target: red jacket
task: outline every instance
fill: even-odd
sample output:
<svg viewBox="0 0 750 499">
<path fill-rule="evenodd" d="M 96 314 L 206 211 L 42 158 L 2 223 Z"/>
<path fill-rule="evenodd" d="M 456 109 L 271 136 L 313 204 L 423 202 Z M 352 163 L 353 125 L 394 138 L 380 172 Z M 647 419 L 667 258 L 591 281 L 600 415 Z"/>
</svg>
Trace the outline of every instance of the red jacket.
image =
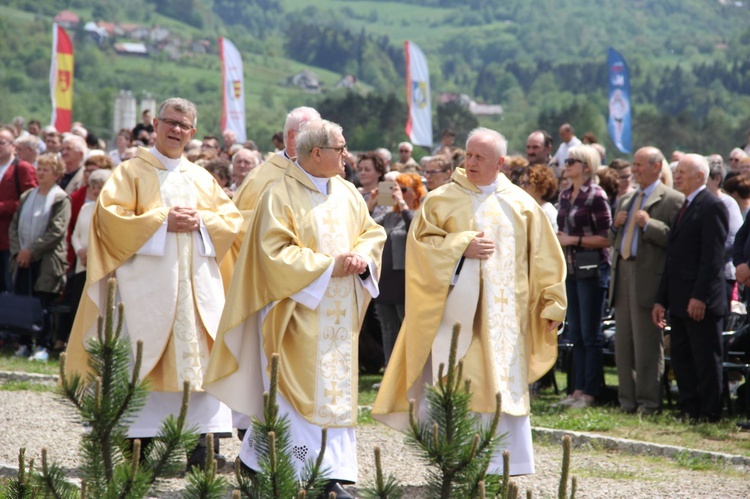
<svg viewBox="0 0 750 499">
<path fill-rule="evenodd" d="M 15 158 L 0 181 L 0 250 L 9 250 L 9 227 L 12 219 L 18 207 L 20 195 L 24 192 L 37 186 L 37 181 L 36 172 L 33 165 L 17 158 Z M 16 183 L 16 170 L 18 173 L 18 183 Z"/>
<path fill-rule="evenodd" d="M 70 195 L 71 203 L 71 216 L 66 239 L 68 246 L 67 259 L 69 266 L 68 271 L 74 271 L 77 256 L 71 242 L 72 233 L 75 227 L 80 210 L 85 203 L 88 186 L 82 186 Z"/>
</svg>

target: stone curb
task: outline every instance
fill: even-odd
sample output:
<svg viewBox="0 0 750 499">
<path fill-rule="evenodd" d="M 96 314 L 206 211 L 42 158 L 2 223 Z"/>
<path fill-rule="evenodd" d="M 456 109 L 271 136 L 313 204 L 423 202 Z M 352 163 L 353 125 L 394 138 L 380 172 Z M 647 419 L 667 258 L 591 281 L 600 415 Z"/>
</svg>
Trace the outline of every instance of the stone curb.
<svg viewBox="0 0 750 499">
<path fill-rule="evenodd" d="M 52 375 L 32 373 L 7 371 L 0 371 L 0 381 L 14 381 L 42 383 L 58 383 L 58 375 Z"/>
<path fill-rule="evenodd" d="M 741 466 L 750 467 L 750 457 L 709 451 L 705 451 L 683 447 L 646 442 L 620 438 L 607 437 L 588 433 L 533 427 L 532 432 L 534 436 L 557 443 L 562 442 L 564 435 L 570 435 L 571 443 L 574 448 L 589 445 L 595 448 L 617 451 L 633 455 L 659 456 L 671 459 L 684 455 L 693 458 L 706 458 L 716 462 Z"/>
</svg>

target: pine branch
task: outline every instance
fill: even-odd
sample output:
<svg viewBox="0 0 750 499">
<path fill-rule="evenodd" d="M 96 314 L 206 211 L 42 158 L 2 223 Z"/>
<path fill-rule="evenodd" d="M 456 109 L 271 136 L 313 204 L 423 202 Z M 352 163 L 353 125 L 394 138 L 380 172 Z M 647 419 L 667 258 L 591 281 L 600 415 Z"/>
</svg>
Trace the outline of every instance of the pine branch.
<svg viewBox="0 0 750 499">
<path fill-rule="evenodd" d="M 567 492 L 567 484 L 569 473 L 570 460 L 571 440 L 569 436 L 566 434 L 563 438 L 563 457 L 561 475 L 558 492 L 558 499 L 568 499 Z"/>
<path fill-rule="evenodd" d="M 381 449 L 377 445 L 374 450 L 376 474 L 375 487 L 365 487 L 360 493 L 361 499 L 399 499 L 403 497 L 404 492 L 402 488 L 395 478 L 391 475 L 384 480 L 381 457 Z"/>
<path fill-rule="evenodd" d="M 215 452 L 214 445 L 214 435 L 210 432 L 206 437 L 207 455 L 204 469 L 200 470 L 198 467 L 194 467 L 186 474 L 187 486 L 183 494 L 183 498 L 188 499 L 220 499 L 225 497 L 228 482 L 225 478 L 216 476 L 217 468 L 217 463 L 214 457 Z"/>
<path fill-rule="evenodd" d="M 47 460 L 47 448 L 42 448 L 42 473 L 40 478 L 46 490 L 45 498 L 49 494 L 56 499 L 77 499 L 79 496 L 79 492 L 76 486 L 67 482 L 64 471 L 55 463 L 49 464 Z"/>
<path fill-rule="evenodd" d="M 183 384 L 183 394 L 180 412 L 176 420 L 171 415 L 163 422 L 158 435 L 152 440 L 150 454 L 155 454 L 155 459 L 150 456 L 146 461 L 150 468 L 152 475 L 150 480 L 151 484 L 170 467 L 178 457 L 178 450 L 182 448 L 186 450 L 194 447 L 197 439 L 197 434 L 194 429 L 185 429 L 185 425 L 190 396 L 190 383 L 186 380 Z"/>
<path fill-rule="evenodd" d="M 69 378 L 66 373 L 67 353 L 61 353 L 59 359 L 60 363 L 59 368 L 59 373 L 60 385 L 58 391 L 63 396 L 71 402 L 79 412 L 83 410 L 81 403 L 85 388 L 82 382 L 82 378 L 80 375 L 76 374 Z"/>
</svg>

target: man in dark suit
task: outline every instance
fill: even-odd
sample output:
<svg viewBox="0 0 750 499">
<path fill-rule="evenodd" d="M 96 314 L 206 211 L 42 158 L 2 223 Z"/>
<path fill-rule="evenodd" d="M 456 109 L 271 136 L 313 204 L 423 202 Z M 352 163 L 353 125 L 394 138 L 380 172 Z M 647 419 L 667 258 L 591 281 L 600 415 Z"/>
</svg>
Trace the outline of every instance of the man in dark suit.
<svg viewBox="0 0 750 499">
<path fill-rule="evenodd" d="M 662 330 L 653 324 L 651 313 L 667 255 L 667 245 L 671 225 L 684 202 L 685 195 L 660 183 L 663 154 L 655 147 L 643 147 L 636 152 L 631 167 L 635 182 L 639 185 L 639 189 L 624 196 L 618 203 L 609 239 L 613 246 L 612 261 L 613 269 L 609 292 L 610 304 L 616 311 L 615 353 L 619 385 L 619 401 L 622 411 L 652 414 L 660 411 L 661 393 L 661 377 L 663 373 L 664 355 Z"/>
<path fill-rule="evenodd" d="M 709 168 L 705 158 L 695 154 L 686 154 L 679 162 L 674 175 L 675 187 L 686 196 L 686 203 L 678 214 L 669 237 L 666 265 L 652 313 L 653 323 L 662 328 L 665 324 L 665 309 L 669 309 L 671 318 L 671 359 L 679 390 L 678 403 L 683 415 L 695 420 L 719 421 L 721 414 L 722 369 L 722 320 L 727 311 L 726 296 L 723 279 L 723 262 L 724 246 L 728 230 L 728 213 L 723 203 L 706 188 Z"/>
<path fill-rule="evenodd" d="M 10 284 L 9 261 L 9 229 L 11 221 L 18 207 L 20 195 L 27 190 L 37 185 L 36 173 L 33 166 L 17 157 L 15 153 L 14 143 L 15 137 L 13 127 L 0 127 L 0 292 L 11 289 Z"/>
</svg>

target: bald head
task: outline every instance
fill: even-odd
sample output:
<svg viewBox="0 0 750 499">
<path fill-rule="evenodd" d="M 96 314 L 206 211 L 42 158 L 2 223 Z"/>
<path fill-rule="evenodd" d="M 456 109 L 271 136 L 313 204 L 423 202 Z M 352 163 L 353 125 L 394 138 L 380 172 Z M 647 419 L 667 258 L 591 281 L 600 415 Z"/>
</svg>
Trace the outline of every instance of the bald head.
<svg viewBox="0 0 750 499">
<path fill-rule="evenodd" d="M 688 196 L 706 184 L 709 174 L 709 166 L 705 157 L 697 154 L 685 154 L 680 160 L 674 172 L 674 180 L 675 188 L 681 192 L 686 196 Z"/>
<path fill-rule="evenodd" d="M 639 149 L 634 156 L 631 166 L 631 171 L 635 181 L 641 188 L 645 188 L 651 185 L 660 177 L 662 169 L 663 155 L 660 150 L 654 147 L 648 146 Z"/>
</svg>

